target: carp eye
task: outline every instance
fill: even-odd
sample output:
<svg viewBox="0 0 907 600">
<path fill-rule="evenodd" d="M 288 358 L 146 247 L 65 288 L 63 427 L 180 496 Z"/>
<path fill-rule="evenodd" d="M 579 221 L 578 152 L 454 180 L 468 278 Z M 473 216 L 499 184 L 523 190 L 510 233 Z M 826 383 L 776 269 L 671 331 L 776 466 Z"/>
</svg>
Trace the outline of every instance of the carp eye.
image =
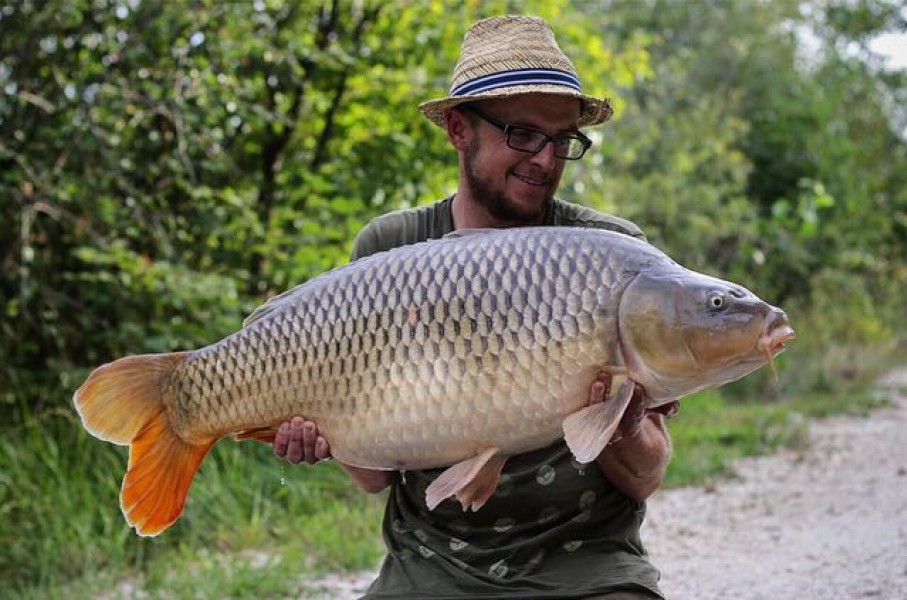
<svg viewBox="0 0 907 600">
<path fill-rule="evenodd" d="M 725 299 L 723 295 L 719 294 L 714 294 L 709 297 L 708 302 L 710 307 L 717 310 L 725 307 Z"/>
</svg>

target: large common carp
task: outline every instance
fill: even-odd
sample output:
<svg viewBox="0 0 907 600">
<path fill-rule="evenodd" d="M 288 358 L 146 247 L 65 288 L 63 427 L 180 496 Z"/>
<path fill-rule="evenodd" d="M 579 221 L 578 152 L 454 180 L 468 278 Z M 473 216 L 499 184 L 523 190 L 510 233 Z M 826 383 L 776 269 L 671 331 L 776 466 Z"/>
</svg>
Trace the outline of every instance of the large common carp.
<svg viewBox="0 0 907 600">
<path fill-rule="evenodd" d="M 97 368 L 75 394 L 74 401 L 85 428 L 96 437 L 131 448 L 120 505 L 128 522 L 143 536 L 157 535 L 180 516 L 195 470 L 211 447 L 226 434 L 272 442 L 278 424 L 300 413 L 315 421 L 339 461 L 366 468 L 402 470 L 450 466 L 426 491 L 430 508 L 452 495 L 476 511 L 492 494 L 507 456 L 543 447 L 563 436 L 579 462 L 591 462 L 608 443 L 632 395 L 634 381 L 644 388 L 653 408 L 701 389 L 732 381 L 771 361 L 793 334 L 786 315 L 738 285 L 687 270 L 650 245 L 627 236 L 600 230 L 557 227 L 470 231 L 373 255 L 326 273 L 267 302 L 249 317 L 241 330 L 212 345 L 190 352 L 127 357 Z M 623 382 L 605 402 L 587 407 L 589 387 L 602 371 Z"/>
</svg>

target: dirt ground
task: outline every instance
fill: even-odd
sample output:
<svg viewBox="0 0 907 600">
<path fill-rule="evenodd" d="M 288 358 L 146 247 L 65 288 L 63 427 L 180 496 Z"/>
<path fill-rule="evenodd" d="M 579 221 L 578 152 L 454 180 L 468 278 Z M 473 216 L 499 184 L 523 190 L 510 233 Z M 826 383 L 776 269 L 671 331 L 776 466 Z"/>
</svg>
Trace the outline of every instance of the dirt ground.
<svg viewBox="0 0 907 600">
<path fill-rule="evenodd" d="M 907 599 L 907 368 L 891 373 L 881 384 L 893 405 L 863 418 L 835 418 L 811 423 L 808 449 L 740 461 L 734 465 L 737 476 L 712 486 L 659 491 L 650 499 L 648 516 L 641 535 L 653 561 L 662 572 L 661 587 L 670 600 L 697 599 L 773 600 L 796 599 Z M 329 576 L 318 583 L 322 597 L 343 600 L 358 597 L 374 576 L 373 572 Z"/>
</svg>

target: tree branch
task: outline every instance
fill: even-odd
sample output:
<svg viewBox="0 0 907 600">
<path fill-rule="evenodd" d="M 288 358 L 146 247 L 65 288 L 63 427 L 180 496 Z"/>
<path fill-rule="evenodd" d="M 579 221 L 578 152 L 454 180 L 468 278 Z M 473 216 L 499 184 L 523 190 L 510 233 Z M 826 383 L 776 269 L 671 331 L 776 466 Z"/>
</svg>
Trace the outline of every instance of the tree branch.
<svg viewBox="0 0 907 600">
<path fill-rule="evenodd" d="M 353 67 L 347 66 L 343 71 L 334 89 L 331 104 L 324 118 L 324 124 L 321 131 L 309 166 L 311 171 L 316 172 L 325 160 L 327 155 L 327 146 L 333 134 L 335 119 L 345 93 L 347 81 Z M 382 8 L 379 3 L 370 9 L 364 10 L 354 30 L 352 38 L 354 52 L 358 55 L 362 45 L 362 36 L 367 26 L 374 22 Z"/>
</svg>

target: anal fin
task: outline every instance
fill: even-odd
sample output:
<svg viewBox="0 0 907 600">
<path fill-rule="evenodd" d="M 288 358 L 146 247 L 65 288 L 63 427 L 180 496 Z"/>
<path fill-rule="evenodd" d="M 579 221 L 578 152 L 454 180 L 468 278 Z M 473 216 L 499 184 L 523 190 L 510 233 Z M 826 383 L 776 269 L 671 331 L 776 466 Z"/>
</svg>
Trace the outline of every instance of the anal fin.
<svg viewBox="0 0 907 600">
<path fill-rule="evenodd" d="M 498 485 L 501 471 L 507 460 L 507 456 L 499 455 L 493 455 L 480 470 L 474 479 L 456 494 L 456 498 L 460 501 L 464 511 L 470 509 L 474 512 L 478 511 L 488 500 L 492 496 Z"/>
<path fill-rule="evenodd" d="M 252 440 L 272 445 L 275 439 L 277 431 L 277 427 L 273 426 L 267 426 L 265 427 L 250 429 L 237 432 L 233 436 L 235 441 Z"/>
<path fill-rule="evenodd" d="M 453 465 L 439 475 L 426 489 L 426 504 L 431 511 L 445 499 L 456 496 L 465 510 L 470 508 L 475 512 L 490 498 L 497 486 L 500 474 L 507 457 L 498 454 L 498 447 L 490 447 L 476 455 Z"/>
<path fill-rule="evenodd" d="M 626 379 L 620 387 L 614 396 L 606 398 L 604 402 L 593 404 L 567 416 L 563 422 L 564 435 L 566 443 L 578 462 L 583 464 L 591 462 L 598 456 L 607 445 L 614 433 L 632 397 L 635 385 L 632 380 Z"/>
</svg>

